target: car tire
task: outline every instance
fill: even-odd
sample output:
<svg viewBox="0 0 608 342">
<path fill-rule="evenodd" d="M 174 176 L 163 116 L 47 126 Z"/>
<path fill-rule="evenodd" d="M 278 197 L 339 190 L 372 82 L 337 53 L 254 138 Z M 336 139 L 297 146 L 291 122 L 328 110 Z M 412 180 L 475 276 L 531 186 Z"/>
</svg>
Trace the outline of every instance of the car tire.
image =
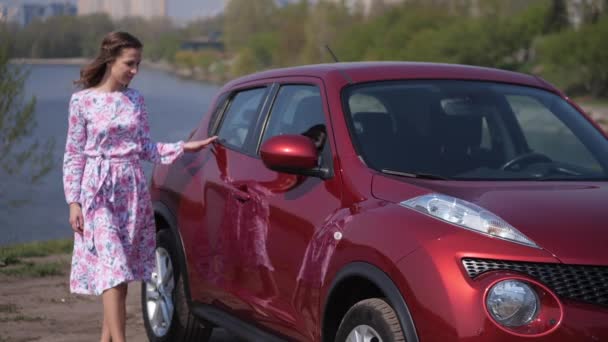
<svg viewBox="0 0 608 342">
<path fill-rule="evenodd" d="M 385 300 L 378 298 L 372 298 L 358 302 L 348 310 L 339 326 L 335 341 L 342 342 L 374 341 L 381 342 L 404 342 L 405 338 L 397 316 L 394 310 Z"/>
<path fill-rule="evenodd" d="M 157 232 L 157 246 L 155 251 L 156 259 L 156 266 L 153 272 L 153 276 L 151 282 L 142 282 L 141 297 L 143 319 L 148 339 L 153 342 L 168 342 L 209 341 L 212 331 L 212 327 L 206 326 L 191 313 L 185 291 L 183 272 L 180 268 L 179 258 L 180 256 L 172 232 L 166 228 Z"/>
</svg>

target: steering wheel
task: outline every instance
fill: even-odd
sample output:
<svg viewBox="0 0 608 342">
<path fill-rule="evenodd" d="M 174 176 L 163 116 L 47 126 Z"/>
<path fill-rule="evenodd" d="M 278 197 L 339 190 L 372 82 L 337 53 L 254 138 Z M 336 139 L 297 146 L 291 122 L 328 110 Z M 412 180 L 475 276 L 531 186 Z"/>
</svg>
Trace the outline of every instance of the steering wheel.
<svg viewBox="0 0 608 342">
<path fill-rule="evenodd" d="M 537 162 L 552 162 L 552 159 L 545 155 L 535 152 L 527 152 L 516 156 L 502 165 L 500 168 L 502 170 L 514 170 L 516 165 L 527 164 L 531 164 Z"/>
</svg>

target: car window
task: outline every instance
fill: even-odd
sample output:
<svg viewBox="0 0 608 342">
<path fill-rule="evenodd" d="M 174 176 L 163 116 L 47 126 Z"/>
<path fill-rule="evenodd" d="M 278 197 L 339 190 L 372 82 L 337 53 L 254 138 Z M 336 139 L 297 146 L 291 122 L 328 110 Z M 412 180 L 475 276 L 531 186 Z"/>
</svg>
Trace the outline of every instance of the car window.
<svg viewBox="0 0 608 342">
<path fill-rule="evenodd" d="M 354 147 L 368 166 L 379 171 L 387 170 L 410 174 L 424 174 L 453 179 L 483 180 L 595 180 L 608 178 L 608 142 L 580 113 L 559 96 L 544 90 L 529 87 L 488 82 L 451 80 L 412 80 L 370 83 L 350 86 L 343 93 L 343 103 L 347 105 L 346 116 Z"/>
<path fill-rule="evenodd" d="M 217 135 L 224 145 L 237 149 L 242 150 L 249 134 L 253 133 L 259 111 L 266 89 L 267 88 L 258 88 L 238 92 L 232 99 L 224 115 Z"/>
<path fill-rule="evenodd" d="M 213 111 L 210 118 L 208 128 L 208 135 L 211 136 L 215 134 L 217 127 L 219 119 L 220 118 L 226 103 L 227 95 L 229 94 L 225 93 L 220 96 L 217 101 L 215 108 L 213 108 Z"/>
<path fill-rule="evenodd" d="M 273 136 L 284 134 L 301 134 L 311 138 L 319 150 L 322 150 L 325 144 L 326 130 L 326 124 L 320 92 L 318 87 L 309 85 L 285 85 L 280 88 L 273 106 L 267 126 L 263 136 L 262 142 Z"/>
<path fill-rule="evenodd" d="M 542 153 L 554 160 L 572 160 L 588 168 L 598 169 L 599 165 L 582 143 L 574 135 L 572 131 L 551 112 L 549 108 L 545 106 L 540 102 L 532 97 L 519 95 L 514 95 L 506 97 L 513 110 L 525 137 L 528 145 L 532 151 Z"/>
</svg>

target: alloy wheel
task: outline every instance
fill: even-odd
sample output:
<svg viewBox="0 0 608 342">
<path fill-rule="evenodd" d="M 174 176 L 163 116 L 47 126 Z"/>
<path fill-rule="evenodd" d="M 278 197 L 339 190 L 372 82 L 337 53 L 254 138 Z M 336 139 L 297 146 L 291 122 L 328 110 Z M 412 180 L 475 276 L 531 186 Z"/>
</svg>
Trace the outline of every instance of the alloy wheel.
<svg viewBox="0 0 608 342">
<path fill-rule="evenodd" d="M 382 342 L 382 340 L 378 333 L 371 327 L 367 325 L 358 325 L 350 332 L 346 339 L 346 342 Z"/>
<path fill-rule="evenodd" d="M 174 306 L 173 291 L 175 287 L 174 273 L 170 254 L 164 247 L 157 247 L 155 252 L 156 264 L 154 271 L 152 273 L 152 279 L 146 283 L 146 310 L 152 330 L 155 336 L 162 337 L 166 335 L 171 325 L 174 313 Z"/>
</svg>

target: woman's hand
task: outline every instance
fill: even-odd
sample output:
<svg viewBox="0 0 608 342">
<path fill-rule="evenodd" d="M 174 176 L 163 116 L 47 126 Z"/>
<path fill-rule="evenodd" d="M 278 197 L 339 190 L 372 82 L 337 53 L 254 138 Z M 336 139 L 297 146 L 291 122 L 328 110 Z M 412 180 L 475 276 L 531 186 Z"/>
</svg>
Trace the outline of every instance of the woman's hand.
<svg viewBox="0 0 608 342">
<path fill-rule="evenodd" d="M 198 151 L 202 149 L 214 141 L 219 137 L 216 136 L 212 136 L 212 137 L 202 140 L 191 141 L 184 143 L 184 151 L 189 152 L 194 152 Z"/>
<path fill-rule="evenodd" d="M 83 234 L 84 224 L 81 206 L 80 205 L 79 203 L 70 203 L 69 208 L 69 221 L 71 226 L 74 231 L 75 232 L 79 234 Z"/>
</svg>

